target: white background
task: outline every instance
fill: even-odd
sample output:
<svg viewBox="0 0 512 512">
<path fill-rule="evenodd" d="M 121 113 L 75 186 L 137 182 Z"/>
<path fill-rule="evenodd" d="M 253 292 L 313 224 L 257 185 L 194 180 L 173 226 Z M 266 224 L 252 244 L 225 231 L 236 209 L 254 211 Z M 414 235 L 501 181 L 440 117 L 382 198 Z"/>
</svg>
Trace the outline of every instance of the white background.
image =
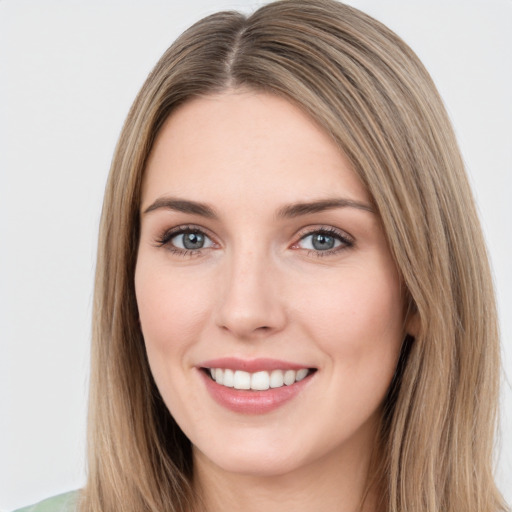
<svg viewBox="0 0 512 512">
<path fill-rule="evenodd" d="M 64 491 L 80 487 L 84 482 L 85 425 L 92 287 L 97 230 L 103 190 L 114 146 L 129 106 L 154 63 L 180 32 L 204 15 L 227 7 L 250 11 L 262 2 L 246 0 L 191 0 L 185 1 L 131 0 L 0 0 L 0 510 L 9 510 Z M 512 376 L 512 236 L 510 208 L 512 185 L 512 0 L 351 0 L 351 4 L 380 19 L 404 38 L 424 61 L 436 81 L 454 123 L 476 195 L 490 251 L 500 305 L 505 375 Z M 512 503 L 512 394 L 509 382 L 503 384 L 502 440 L 499 449 L 498 482 L 508 501 Z"/>
</svg>

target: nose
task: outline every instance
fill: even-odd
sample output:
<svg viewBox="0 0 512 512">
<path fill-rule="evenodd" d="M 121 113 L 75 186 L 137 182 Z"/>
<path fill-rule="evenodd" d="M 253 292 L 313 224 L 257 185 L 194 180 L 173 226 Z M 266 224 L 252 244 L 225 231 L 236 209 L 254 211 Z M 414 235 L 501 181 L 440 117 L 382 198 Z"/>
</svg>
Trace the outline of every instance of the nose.
<svg viewBox="0 0 512 512">
<path fill-rule="evenodd" d="M 250 251 L 245 251 L 231 257 L 222 274 L 218 306 L 216 313 L 216 323 L 218 327 L 240 339 L 255 339 L 269 336 L 282 330 L 286 323 L 286 314 L 283 297 L 280 288 L 280 282 L 279 273 L 268 257 L 263 254 Z"/>
</svg>

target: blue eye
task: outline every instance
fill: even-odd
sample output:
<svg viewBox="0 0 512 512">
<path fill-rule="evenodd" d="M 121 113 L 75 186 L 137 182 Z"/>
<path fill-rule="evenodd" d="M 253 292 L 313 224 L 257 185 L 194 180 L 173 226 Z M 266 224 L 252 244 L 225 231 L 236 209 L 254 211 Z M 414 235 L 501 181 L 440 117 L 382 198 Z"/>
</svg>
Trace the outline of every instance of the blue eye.
<svg viewBox="0 0 512 512">
<path fill-rule="evenodd" d="M 199 255 L 200 251 L 204 249 L 208 249 L 216 246 L 215 242 L 200 228 L 184 225 L 186 226 L 178 226 L 167 231 L 156 239 L 156 244 L 160 247 L 164 247 L 175 254 L 184 256 L 195 255 Z"/>
<path fill-rule="evenodd" d="M 306 247 L 305 248 L 323 251 L 326 250 L 330 250 L 340 245 L 341 242 L 331 235 L 327 235 L 323 233 L 316 233 L 307 236 L 302 239 L 302 241 Z"/>
<path fill-rule="evenodd" d="M 213 246 L 212 240 L 203 233 L 199 231 L 187 230 L 189 231 L 183 231 L 173 235 L 169 239 L 169 243 L 173 246 L 178 249 L 187 250 L 198 250 L 209 247 Z"/>
<path fill-rule="evenodd" d="M 318 253 L 331 253 L 352 246 L 353 242 L 346 236 L 336 230 L 330 229 L 328 230 L 319 230 L 308 233 L 301 238 L 297 244 L 297 247 Z"/>
</svg>

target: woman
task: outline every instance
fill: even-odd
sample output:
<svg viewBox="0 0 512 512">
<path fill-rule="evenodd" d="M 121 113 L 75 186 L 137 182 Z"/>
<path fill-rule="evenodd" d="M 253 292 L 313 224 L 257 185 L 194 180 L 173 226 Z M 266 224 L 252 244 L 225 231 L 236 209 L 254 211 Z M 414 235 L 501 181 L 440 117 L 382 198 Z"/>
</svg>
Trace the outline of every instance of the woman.
<svg viewBox="0 0 512 512">
<path fill-rule="evenodd" d="M 207 511 L 233 509 L 433 511 L 506 510 L 492 479 L 491 463 L 498 387 L 499 352 L 493 294 L 484 244 L 454 135 L 433 83 L 413 52 L 386 27 L 356 10 L 328 0 L 287 0 L 267 5 L 248 18 L 227 12 L 206 18 L 184 33 L 159 61 L 135 101 L 120 138 L 107 187 L 102 218 L 96 284 L 89 426 L 89 482 L 77 501 L 80 511 L 141 510 Z"/>
</svg>

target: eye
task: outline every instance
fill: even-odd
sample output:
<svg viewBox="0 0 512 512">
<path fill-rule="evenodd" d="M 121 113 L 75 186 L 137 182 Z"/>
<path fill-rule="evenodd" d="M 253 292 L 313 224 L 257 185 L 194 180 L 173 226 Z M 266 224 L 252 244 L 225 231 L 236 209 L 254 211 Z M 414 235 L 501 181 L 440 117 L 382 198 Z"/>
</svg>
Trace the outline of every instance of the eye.
<svg viewBox="0 0 512 512">
<path fill-rule="evenodd" d="M 189 226 L 180 226 L 167 231 L 160 237 L 156 241 L 158 246 L 167 248 L 173 252 L 179 254 L 187 255 L 194 254 L 199 251 L 217 246 L 207 234 L 202 230 L 198 228 Z"/>
<path fill-rule="evenodd" d="M 199 231 L 187 231 L 180 233 L 176 234 L 170 238 L 169 242 L 175 247 L 180 249 L 189 250 L 197 250 L 213 246 L 213 242 L 203 233 Z"/>
<path fill-rule="evenodd" d="M 343 233 L 333 228 L 329 228 L 327 229 L 318 229 L 310 232 L 302 236 L 299 241 L 295 244 L 294 248 L 304 249 L 319 255 L 332 254 L 349 247 L 353 247 L 353 240 Z"/>
</svg>

